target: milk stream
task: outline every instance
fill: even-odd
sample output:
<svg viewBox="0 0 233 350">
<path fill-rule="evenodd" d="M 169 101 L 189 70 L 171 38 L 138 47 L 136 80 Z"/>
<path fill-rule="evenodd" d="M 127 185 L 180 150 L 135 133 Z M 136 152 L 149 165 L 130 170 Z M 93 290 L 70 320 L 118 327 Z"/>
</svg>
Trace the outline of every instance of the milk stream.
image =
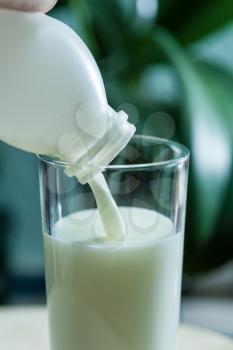
<svg viewBox="0 0 233 350">
<path fill-rule="evenodd" d="M 55 224 L 52 237 L 44 232 L 45 261 L 50 329 L 51 350 L 124 350 L 174 350 L 176 333 L 179 316 L 179 307 L 183 238 L 183 233 L 175 233 L 173 224 L 170 219 L 152 210 L 139 208 L 119 207 L 121 214 L 127 224 L 127 242 L 102 242 L 101 237 L 105 235 L 103 226 L 97 209 L 86 210 L 64 217 Z"/>
<path fill-rule="evenodd" d="M 94 195 L 99 212 L 105 231 L 105 241 L 123 240 L 126 238 L 125 227 L 124 221 L 119 209 L 115 201 L 107 184 L 103 174 L 99 172 L 93 179 L 88 182 Z"/>
</svg>

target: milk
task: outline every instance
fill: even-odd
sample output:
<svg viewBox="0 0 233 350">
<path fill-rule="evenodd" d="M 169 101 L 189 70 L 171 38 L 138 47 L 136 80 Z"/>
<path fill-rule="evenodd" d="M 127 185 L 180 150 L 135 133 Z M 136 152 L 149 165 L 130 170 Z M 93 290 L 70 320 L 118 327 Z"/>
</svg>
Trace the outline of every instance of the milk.
<svg viewBox="0 0 233 350">
<path fill-rule="evenodd" d="M 125 226 L 123 218 L 109 189 L 103 174 L 99 172 L 93 179 L 88 182 L 90 186 L 94 195 L 97 205 L 104 229 L 105 233 L 105 239 L 109 241 L 110 240 L 116 240 L 125 239 Z"/>
<path fill-rule="evenodd" d="M 125 241 L 106 243 L 104 230 L 97 209 L 86 210 L 70 215 L 60 220 L 55 224 L 52 237 L 44 233 L 47 291 L 52 350 L 169 350 L 174 349 L 176 329 L 178 321 L 183 239 L 183 233 L 175 233 L 172 222 L 166 217 L 156 212 L 147 209 L 137 208 L 119 207 L 120 211 L 124 219 L 128 237 Z"/>
</svg>

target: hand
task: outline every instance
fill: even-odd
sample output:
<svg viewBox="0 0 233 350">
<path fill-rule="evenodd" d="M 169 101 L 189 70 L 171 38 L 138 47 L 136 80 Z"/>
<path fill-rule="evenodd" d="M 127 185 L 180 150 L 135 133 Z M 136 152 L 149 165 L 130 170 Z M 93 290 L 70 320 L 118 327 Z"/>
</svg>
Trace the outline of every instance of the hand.
<svg viewBox="0 0 233 350">
<path fill-rule="evenodd" d="M 18 10 L 23 11 L 42 12 L 46 12 L 50 10 L 55 4 L 58 0 L 0 0 L 0 7 L 10 9 Z"/>
</svg>

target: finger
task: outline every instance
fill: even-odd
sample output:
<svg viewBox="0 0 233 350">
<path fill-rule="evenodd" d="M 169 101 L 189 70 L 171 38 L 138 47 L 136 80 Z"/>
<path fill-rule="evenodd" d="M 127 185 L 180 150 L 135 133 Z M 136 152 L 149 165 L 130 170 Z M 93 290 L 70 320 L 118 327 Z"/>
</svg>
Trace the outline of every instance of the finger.
<svg viewBox="0 0 233 350">
<path fill-rule="evenodd" d="M 0 7 L 11 9 L 13 9 L 23 11 L 42 12 L 47 12 L 56 4 L 57 0 L 0 0 Z"/>
</svg>

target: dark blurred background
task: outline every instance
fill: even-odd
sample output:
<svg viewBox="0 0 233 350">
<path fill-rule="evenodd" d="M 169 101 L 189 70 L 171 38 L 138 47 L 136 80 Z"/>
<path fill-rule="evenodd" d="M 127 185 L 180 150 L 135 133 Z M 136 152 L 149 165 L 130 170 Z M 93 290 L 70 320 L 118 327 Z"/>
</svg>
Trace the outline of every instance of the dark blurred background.
<svg viewBox="0 0 233 350">
<path fill-rule="evenodd" d="M 233 137 L 233 0 L 70 0 L 59 2 L 50 15 L 65 22 L 78 32 L 92 52 L 101 70 L 110 104 L 117 109 L 124 109 L 129 115 L 130 120 L 137 126 L 137 132 L 176 140 L 188 146 L 191 151 L 191 162 L 187 216 L 184 268 L 182 319 L 233 336 L 233 165 L 232 161 Z M 45 303 L 42 240 L 41 232 L 37 162 L 35 156 L 19 151 L 0 142 L 0 304 Z"/>
</svg>

